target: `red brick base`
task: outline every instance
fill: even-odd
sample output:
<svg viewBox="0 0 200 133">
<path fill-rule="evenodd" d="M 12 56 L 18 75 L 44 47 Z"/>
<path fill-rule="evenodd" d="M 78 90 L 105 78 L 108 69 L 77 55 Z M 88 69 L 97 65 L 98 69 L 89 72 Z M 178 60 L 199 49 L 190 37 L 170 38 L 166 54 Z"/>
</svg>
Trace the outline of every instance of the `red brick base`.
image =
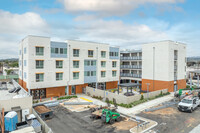
<svg viewBox="0 0 200 133">
<path fill-rule="evenodd" d="M 147 91 L 147 83 L 150 83 L 149 87 L 149 91 L 155 91 L 164 89 L 168 89 L 169 92 L 173 92 L 174 90 L 174 81 L 164 81 L 154 80 L 142 79 L 142 89 L 143 91 Z M 182 80 L 177 80 L 177 83 L 178 89 L 182 89 L 186 88 L 186 80 L 184 79 Z"/>
</svg>

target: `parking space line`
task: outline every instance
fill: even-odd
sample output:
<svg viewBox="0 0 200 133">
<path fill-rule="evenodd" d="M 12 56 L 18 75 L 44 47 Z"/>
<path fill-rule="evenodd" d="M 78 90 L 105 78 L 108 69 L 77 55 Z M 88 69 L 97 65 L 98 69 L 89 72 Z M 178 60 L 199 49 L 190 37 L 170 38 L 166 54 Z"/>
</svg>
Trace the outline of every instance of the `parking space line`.
<svg viewBox="0 0 200 133">
<path fill-rule="evenodd" d="M 94 102 L 90 100 L 83 97 L 80 97 L 80 99 L 90 102 Z"/>
</svg>

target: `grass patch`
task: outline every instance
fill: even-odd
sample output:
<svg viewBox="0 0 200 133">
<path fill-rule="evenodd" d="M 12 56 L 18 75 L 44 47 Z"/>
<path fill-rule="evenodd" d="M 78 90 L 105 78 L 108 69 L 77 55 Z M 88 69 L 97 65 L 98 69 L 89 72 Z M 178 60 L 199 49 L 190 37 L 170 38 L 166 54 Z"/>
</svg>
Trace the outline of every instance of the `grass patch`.
<svg viewBox="0 0 200 133">
<path fill-rule="evenodd" d="M 77 98 L 77 96 L 75 95 L 74 96 L 70 96 L 60 97 L 56 99 L 58 100 L 69 99 L 73 98 Z"/>
</svg>

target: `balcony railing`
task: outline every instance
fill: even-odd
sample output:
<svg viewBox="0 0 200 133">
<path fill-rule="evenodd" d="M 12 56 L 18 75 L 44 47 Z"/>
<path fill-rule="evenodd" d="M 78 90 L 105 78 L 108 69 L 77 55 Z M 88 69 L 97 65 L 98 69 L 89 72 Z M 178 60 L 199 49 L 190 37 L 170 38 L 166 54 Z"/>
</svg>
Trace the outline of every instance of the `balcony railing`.
<svg viewBox="0 0 200 133">
<path fill-rule="evenodd" d="M 123 69 L 142 69 L 142 66 L 140 65 L 121 65 L 120 68 Z"/>
<path fill-rule="evenodd" d="M 129 77 L 138 78 L 142 78 L 142 75 L 138 74 L 125 73 L 120 73 L 120 76 L 123 77 Z"/>
<path fill-rule="evenodd" d="M 136 56 L 134 57 L 120 57 L 121 60 L 142 60 L 142 56 L 138 56 L 140 57 Z"/>
</svg>

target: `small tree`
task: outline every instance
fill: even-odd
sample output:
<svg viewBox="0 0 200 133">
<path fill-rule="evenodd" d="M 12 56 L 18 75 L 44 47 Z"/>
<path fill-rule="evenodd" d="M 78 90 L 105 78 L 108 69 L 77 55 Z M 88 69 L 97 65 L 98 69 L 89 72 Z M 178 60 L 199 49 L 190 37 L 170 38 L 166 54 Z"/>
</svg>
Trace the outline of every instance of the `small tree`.
<svg viewBox="0 0 200 133">
<path fill-rule="evenodd" d="M 142 93 L 140 100 L 143 100 L 144 98 L 143 94 Z"/>
<path fill-rule="evenodd" d="M 5 72 L 6 70 L 7 75 L 11 75 L 9 74 L 14 70 L 10 69 L 6 69 Z"/>
</svg>

